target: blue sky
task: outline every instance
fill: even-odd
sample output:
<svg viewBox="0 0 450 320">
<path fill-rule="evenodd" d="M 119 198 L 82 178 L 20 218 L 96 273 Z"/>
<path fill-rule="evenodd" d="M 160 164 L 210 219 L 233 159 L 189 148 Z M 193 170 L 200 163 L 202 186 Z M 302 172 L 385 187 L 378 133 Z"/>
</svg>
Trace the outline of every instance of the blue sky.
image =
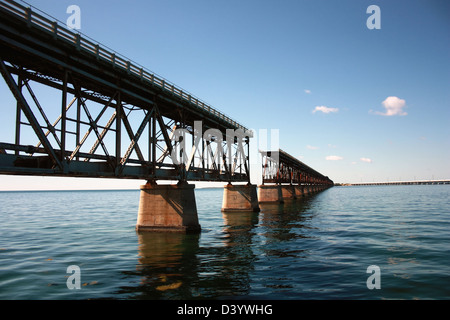
<svg viewBox="0 0 450 320">
<path fill-rule="evenodd" d="M 450 36 L 450 3 L 446 1 L 379 1 L 373 0 L 331 1 L 217 0 L 213 1 L 195 0 L 136 1 L 28 0 L 30 4 L 65 22 L 69 16 L 66 12 L 68 5 L 75 4 L 81 8 L 81 32 L 135 61 L 193 94 L 258 133 L 259 129 L 279 129 L 280 148 L 337 182 L 361 182 L 450 178 Z M 0 189 L 26 189 L 23 183 L 37 183 L 41 186 L 76 188 L 87 181 L 94 186 L 103 186 L 102 182 L 94 180 L 16 177 L 1 176 Z M 371 15 L 365 12 L 370 4 L 380 7 L 381 29 L 367 29 L 366 22 Z M 140 183 L 115 181 L 115 186 L 132 187 Z M 0 94 L 9 94 L 2 82 Z M 257 167 L 252 175 L 260 175 Z"/>
</svg>

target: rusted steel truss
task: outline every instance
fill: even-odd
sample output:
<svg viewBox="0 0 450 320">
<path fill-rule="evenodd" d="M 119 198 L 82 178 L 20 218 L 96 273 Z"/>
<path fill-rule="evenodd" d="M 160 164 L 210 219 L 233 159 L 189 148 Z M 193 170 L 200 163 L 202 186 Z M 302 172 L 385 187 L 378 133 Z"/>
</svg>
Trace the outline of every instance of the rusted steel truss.
<svg viewBox="0 0 450 320">
<path fill-rule="evenodd" d="M 280 149 L 275 151 L 260 151 L 262 158 L 262 183 L 289 184 L 298 184 L 329 185 L 333 185 L 333 181 L 318 172 L 284 151 Z"/>
<path fill-rule="evenodd" d="M 3 114 L 15 115 L 10 122 L 15 121 L 15 134 L 9 141 L 0 136 L 0 174 L 9 174 L 121 178 L 154 180 L 249 181 L 249 143 L 252 133 L 228 117 L 175 86 L 92 42 L 19 4 L 9 0 L 0 2 L 0 73 L 12 96 L 0 102 Z"/>
<path fill-rule="evenodd" d="M 219 130 L 203 130 L 201 119 L 193 126 L 178 120 L 163 117 L 157 103 L 145 109 L 121 101 L 122 92 L 118 90 L 108 97 L 83 87 L 68 71 L 63 79 L 56 79 L 28 69 L 13 65 L 1 60 L 0 69 L 2 75 L 16 100 L 16 106 L 8 110 L 16 110 L 15 141 L 11 143 L 0 142 L 0 172 L 10 174 L 55 175 L 72 176 L 130 178 L 153 180 L 164 179 L 171 180 L 248 181 L 248 149 L 249 137 L 236 135 L 232 128 L 229 136 Z M 52 99 L 59 97 L 62 112 L 52 120 L 46 113 L 44 102 L 40 102 L 38 93 L 31 86 L 36 83 L 43 84 L 59 91 Z M 54 114 L 54 107 L 49 112 Z"/>
</svg>

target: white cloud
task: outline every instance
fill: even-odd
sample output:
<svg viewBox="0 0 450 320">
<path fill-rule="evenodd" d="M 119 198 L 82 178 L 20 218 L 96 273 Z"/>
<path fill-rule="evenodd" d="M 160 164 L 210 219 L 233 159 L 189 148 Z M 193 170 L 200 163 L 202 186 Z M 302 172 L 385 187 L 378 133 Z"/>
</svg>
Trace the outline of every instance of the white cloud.
<svg viewBox="0 0 450 320">
<path fill-rule="evenodd" d="M 305 89 L 304 92 L 308 94 L 311 94 L 311 90 L 307 89 Z"/>
<path fill-rule="evenodd" d="M 361 161 L 369 163 L 372 163 L 372 159 L 368 158 L 365 158 L 364 157 L 360 158 Z"/>
<path fill-rule="evenodd" d="M 318 147 L 307 145 L 307 149 L 314 150 L 316 150 L 320 148 Z"/>
<path fill-rule="evenodd" d="M 343 157 L 332 155 L 331 156 L 327 156 L 326 159 L 327 160 L 332 161 L 343 160 Z"/>
<path fill-rule="evenodd" d="M 387 116 L 393 116 L 398 115 L 403 116 L 408 114 L 402 109 L 406 106 L 406 101 L 395 96 L 388 96 L 382 103 L 384 107 L 387 110 L 383 113 L 384 112 L 374 112 L 375 114 Z M 372 109 L 371 112 L 373 112 Z"/>
<path fill-rule="evenodd" d="M 317 112 L 318 111 L 328 114 L 329 113 L 334 113 L 338 112 L 339 109 L 337 108 L 332 108 L 324 106 L 316 106 L 314 110 L 313 109 L 313 113 Z"/>
</svg>

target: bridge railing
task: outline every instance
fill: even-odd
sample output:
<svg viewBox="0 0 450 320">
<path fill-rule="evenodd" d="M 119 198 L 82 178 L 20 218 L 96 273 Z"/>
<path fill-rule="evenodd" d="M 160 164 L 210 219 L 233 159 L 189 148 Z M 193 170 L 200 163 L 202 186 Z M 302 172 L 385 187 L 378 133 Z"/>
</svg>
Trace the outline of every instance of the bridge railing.
<svg viewBox="0 0 450 320">
<path fill-rule="evenodd" d="M 111 64 L 115 67 L 121 68 L 129 74 L 134 75 L 142 81 L 149 83 L 162 89 L 181 99 L 237 128 L 247 131 L 249 130 L 226 115 L 200 100 L 194 96 L 164 79 L 147 70 L 143 67 L 131 61 L 125 57 L 115 52 L 109 51 L 99 44 L 91 41 L 77 32 L 73 32 L 59 25 L 57 21 L 53 21 L 31 10 L 31 7 L 25 7 L 12 0 L 2 0 L 0 3 L 0 8 L 5 10 L 25 20 L 29 26 L 33 25 L 53 35 L 54 39 L 60 39 L 74 46 L 75 50 L 82 50 L 93 55 L 98 59 L 101 59 Z"/>
</svg>

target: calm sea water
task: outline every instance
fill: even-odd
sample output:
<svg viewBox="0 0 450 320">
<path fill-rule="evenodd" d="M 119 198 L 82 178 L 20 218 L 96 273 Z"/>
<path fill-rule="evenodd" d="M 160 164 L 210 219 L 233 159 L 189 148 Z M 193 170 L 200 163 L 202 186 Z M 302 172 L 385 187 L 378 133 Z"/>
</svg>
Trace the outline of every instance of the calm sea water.
<svg viewBox="0 0 450 320">
<path fill-rule="evenodd" d="M 277 299 L 450 299 L 450 185 L 432 185 L 428 186 L 396 186 L 334 187 L 309 197 L 279 205 L 261 205 L 261 213 L 221 213 L 222 189 L 196 189 L 196 198 L 202 232 L 198 235 L 159 233 L 136 234 L 135 228 L 140 191 L 4 192 L 0 192 L 0 299 Z M 81 289 L 68 290 L 69 265 L 80 266 Z M 369 265 L 380 267 L 380 289 L 368 289 L 366 282 L 371 274 L 366 272 Z"/>
</svg>

